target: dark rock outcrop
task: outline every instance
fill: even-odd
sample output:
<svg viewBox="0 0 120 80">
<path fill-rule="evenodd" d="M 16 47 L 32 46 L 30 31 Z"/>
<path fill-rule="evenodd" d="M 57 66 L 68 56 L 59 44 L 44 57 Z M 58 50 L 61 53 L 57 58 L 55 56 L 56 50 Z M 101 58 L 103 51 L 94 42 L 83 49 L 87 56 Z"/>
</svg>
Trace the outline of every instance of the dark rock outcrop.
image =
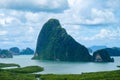
<svg viewBox="0 0 120 80">
<path fill-rule="evenodd" d="M 27 49 L 23 49 L 20 53 L 20 55 L 33 55 L 34 54 L 34 50 L 33 50 L 30 48 L 25 48 Z"/>
<path fill-rule="evenodd" d="M 20 49 L 17 47 L 13 47 L 8 50 L 14 55 L 19 55 L 20 53 Z"/>
<path fill-rule="evenodd" d="M 91 61 L 92 59 L 92 58 L 88 51 L 86 47 L 82 45 L 77 42 L 69 35 L 67 33 L 65 29 L 61 27 L 61 26 L 58 20 L 56 19 L 52 19 L 48 20 L 48 22 L 46 22 L 41 30 L 41 31 L 38 37 L 36 51 L 34 56 L 33 59 L 38 59 L 49 60 L 53 60 L 68 61 Z"/>
<path fill-rule="evenodd" d="M 11 52 L 7 50 L 1 50 L 0 53 L 0 58 L 12 58 L 13 56 Z"/>
<path fill-rule="evenodd" d="M 113 48 L 105 48 L 105 49 L 109 54 L 111 56 L 120 56 L 120 48 L 115 47 Z"/>
<path fill-rule="evenodd" d="M 107 53 L 106 49 L 100 49 L 102 50 L 98 50 L 93 53 L 93 61 L 98 62 L 114 62 L 114 59 L 112 58 L 110 58 L 110 56 L 108 52 Z"/>
</svg>

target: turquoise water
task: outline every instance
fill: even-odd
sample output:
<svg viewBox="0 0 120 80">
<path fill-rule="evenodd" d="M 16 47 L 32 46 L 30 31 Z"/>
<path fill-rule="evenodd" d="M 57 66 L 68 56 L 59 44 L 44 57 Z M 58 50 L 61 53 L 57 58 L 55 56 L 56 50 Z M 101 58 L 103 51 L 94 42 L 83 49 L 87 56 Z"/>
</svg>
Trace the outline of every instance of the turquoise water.
<svg viewBox="0 0 120 80">
<path fill-rule="evenodd" d="M 79 74 L 85 72 L 90 72 L 105 71 L 115 70 L 120 69 L 115 66 L 120 65 L 120 57 L 114 57 L 115 61 L 116 62 L 111 63 L 113 62 L 107 63 L 102 63 L 86 62 L 65 62 L 49 61 L 33 60 L 31 60 L 31 59 L 33 55 L 21 55 L 19 56 L 14 56 L 14 58 L 10 59 L 11 58 L 7 59 L 0 59 L 0 63 L 16 63 L 22 66 L 22 67 L 27 66 L 34 65 L 38 65 L 44 67 L 45 70 L 42 72 L 39 73 L 46 74 L 50 74 L 48 73 L 57 74 Z"/>
</svg>

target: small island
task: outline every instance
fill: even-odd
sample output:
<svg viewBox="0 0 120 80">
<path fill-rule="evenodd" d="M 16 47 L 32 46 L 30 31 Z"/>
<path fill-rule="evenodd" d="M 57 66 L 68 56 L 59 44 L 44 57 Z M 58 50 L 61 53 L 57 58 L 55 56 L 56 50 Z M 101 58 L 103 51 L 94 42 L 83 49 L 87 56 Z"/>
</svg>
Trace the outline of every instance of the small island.
<svg viewBox="0 0 120 80">
<path fill-rule="evenodd" d="M 13 58 L 13 56 L 11 52 L 7 50 L 3 49 L 4 50 L 0 50 L 0 58 Z"/>
<path fill-rule="evenodd" d="M 112 58 L 110 58 L 110 56 L 108 52 L 107 53 L 106 49 L 100 49 L 102 50 L 98 50 L 93 53 L 93 60 L 96 62 L 114 62 L 114 59 Z"/>
</svg>

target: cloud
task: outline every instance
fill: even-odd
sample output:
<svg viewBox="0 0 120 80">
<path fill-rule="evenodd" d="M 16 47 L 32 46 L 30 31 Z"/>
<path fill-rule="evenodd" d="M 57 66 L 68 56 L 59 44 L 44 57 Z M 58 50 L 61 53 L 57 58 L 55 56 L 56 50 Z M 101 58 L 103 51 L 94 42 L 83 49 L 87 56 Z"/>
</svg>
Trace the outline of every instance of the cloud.
<svg viewBox="0 0 120 80">
<path fill-rule="evenodd" d="M 35 30 L 31 27 L 29 27 L 28 33 L 33 33 L 34 31 Z"/>
<path fill-rule="evenodd" d="M 83 37 L 83 39 L 87 41 L 88 39 L 88 41 L 93 40 L 93 41 L 96 40 L 103 40 L 108 39 L 109 40 L 116 39 L 114 40 L 120 39 L 120 28 L 118 27 L 116 31 L 110 30 L 111 29 L 106 29 L 104 28 L 99 31 L 100 32 L 90 37 Z"/>
<path fill-rule="evenodd" d="M 72 37 L 79 42 L 84 45 L 92 45 L 100 43 L 105 44 L 106 42 L 112 44 L 119 46 L 120 44 L 116 43 L 120 41 L 119 36 L 120 38 L 120 33 L 119 28 L 115 28 L 119 26 L 120 18 L 120 8 L 119 10 L 120 6 L 118 4 L 120 1 L 118 0 L 70 0 L 22 0 L 1 0 L 0 3 L 0 31 L 2 31 L 0 36 L 0 47 L 18 46 L 23 47 L 31 47 L 35 48 L 37 38 L 40 31 L 44 23 L 50 18 L 55 18 L 59 19 L 61 24 Z M 3 43 L 1 42 L 4 42 L 4 45 L 2 45 Z M 112 3 L 112 2 L 114 2 L 113 6 Z M 7 33 L 3 32 L 6 31 Z M 117 7 L 116 5 L 117 3 Z"/>
<path fill-rule="evenodd" d="M 6 0 L 2 0 L 1 2 L 0 0 L 0 8 L 5 9 L 10 9 L 24 11 L 38 12 L 42 11 L 49 12 L 62 12 L 67 9 L 69 8 L 67 0 L 51 0 L 53 1 L 47 0 L 8 0 L 10 1 Z"/>
<path fill-rule="evenodd" d="M 14 17 L 6 15 L 7 14 L 3 14 L 1 15 L 0 16 L 0 26 L 6 26 L 10 24 L 15 24 L 16 22 L 16 24 L 20 23 L 20 20 Z M 3 17 L 3 15 L 4 15 L 4 16 Z"/>
<path fill-rule="evenodd" d="M 101 10 L 100 10 L 93 8 L 91 11 L 91 16 L 92 20 L 86 20 L 86 23 L 89 24 L 89 23 L 94 24 L 101 24 L 99 23 L 103 24 L 101 23 L 105 24 L 103 23 L 109 23 L 107 24 L 116 22 L 116 20 L 113 12 L 108 10 L 103 10 L 105 9 Z"/>
<path fill-rule="evenodd" d="M 66 24 L 81 25 L 88 25 L 89 27 L 92 26 L 100 25 L 102 27 L 101 25 L 105 26 L 104 25 L 108 26 L 109 25 L 118 23 L 120 19 L 119 19 L 117 15 L 116 17 L 116 11 L 118 14 L 118 11 L 119 13 L 118 8 L 120 8 L 120 6 L 115 7 L 109 6 L 111 4 L 108 4 L 108 2 L 112 4 L 112 2 L 114 2 L 114 5 L 112 6 L 117 6 L 115 4 L 116 4 L 116 2 L 118 6 L 118 3 L 120 3 L 120 1 L 118 0 L 111 1 L 109 0 L 83 0 L 85 1 L 81 0 L 68 0 L 70 8 L 68 11 L 65 11 L 69 14 L 66 16 L 69 16 L 69 22 L 66 22 Z"/>
<path fill-rule="evenodd" d="M 5 35 L 9 32 L 6 31 L 0 31 L 0 36 Z"/>
<path fill-rule="evenodd" d="M 107 2 L 107 6 L 112 8 L 113 9 L 119 9 L 120 5 L 120 0 L 113 0 L 115 1 L 111 0 L 108 0 Z"/>
</svg>

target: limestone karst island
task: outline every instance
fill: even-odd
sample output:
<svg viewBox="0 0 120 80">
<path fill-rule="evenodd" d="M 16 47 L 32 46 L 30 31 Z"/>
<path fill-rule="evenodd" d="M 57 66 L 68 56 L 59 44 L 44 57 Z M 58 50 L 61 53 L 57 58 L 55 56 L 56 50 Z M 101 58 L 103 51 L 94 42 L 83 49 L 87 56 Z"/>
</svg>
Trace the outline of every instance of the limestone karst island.
<svg viewBox="0 0 120 80">
<path fill-rule="evenodd" d="M 66 31 L 64 28 L 63 29 L 59 21 L 60 20 L 54 19 L 49 19 L 43 26 L 38 37 L 37 42 L 36 50 L 34 55 L 33 59 L 50 60 L 63 61 L 80 61 L 87 62 L 85 61 L 90 62 L 90 61 L 103 62 L 110 62 L 114 61 L 113 58 L 111 59 L 108 53 L 104 51 L 101 51 L 93 53 L 94 57 L 92 57 L 89 53 L 88 49 L 83 45 L 82 45 L 74 40 Z"/>
</svg>

